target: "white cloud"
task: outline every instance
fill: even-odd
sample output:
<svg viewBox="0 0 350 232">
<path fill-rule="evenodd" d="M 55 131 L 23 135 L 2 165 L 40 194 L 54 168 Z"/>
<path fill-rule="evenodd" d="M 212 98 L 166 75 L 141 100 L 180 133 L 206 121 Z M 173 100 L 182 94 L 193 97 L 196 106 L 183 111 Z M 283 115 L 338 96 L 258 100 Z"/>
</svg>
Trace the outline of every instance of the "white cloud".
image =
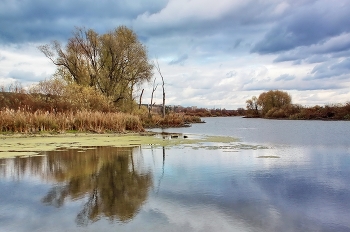
<svg viewBox="0 0 350 232">
<path fill-rule="evenodd" d="M 29 43 L 30 44 L 22 44 L 19 46 L 10 45 L 12 46 L 0 46 L 1 51 L 0 70 L 0 83 L 3 83 L 3 85 L 7 85 L 16 80 L 21 82 L 23 84 L 28 84 L 49 78 L 51 77 L 55 70 L 54 66 L 37 48 L 38 45 Z"/>
<path fill-rule="evenodd" d="M 273 13 L 277 15 L 281 15 L 290 7 L 289 3 L 284 1 L 284 2 L 279 3 L 275 8 L 273 12 Z"/>
</svg>

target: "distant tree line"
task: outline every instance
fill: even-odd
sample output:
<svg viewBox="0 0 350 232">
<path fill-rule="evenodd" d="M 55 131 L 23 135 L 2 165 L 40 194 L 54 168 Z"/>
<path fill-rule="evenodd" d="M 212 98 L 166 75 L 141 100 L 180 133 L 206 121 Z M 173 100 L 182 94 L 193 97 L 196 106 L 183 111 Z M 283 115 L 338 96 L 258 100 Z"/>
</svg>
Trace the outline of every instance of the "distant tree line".
<svg viewBox="0 0 350 232">
<path fill-rule="evenodd" d="M 304 107 L 299 104 L 292 104 L 292 99 L 290 95 L 286 92 L 278 90 L 270 90 L 259 95 L 259 97 L 254 96 L 246 101 L 246 117 L 257 117 L 277 119 L 281 119 L 320 120 L 350 120 L 350 102 L 343 104 L 335 104 L 322 106 Z"/>
<path fill-rule="evenodd" d="M 245 111 L 243 108 L 239 108 L 236 110 L 228 110 L 224 108 L 222 109 L 217 108 L 211 109 L 205 108 L 189 107 L 175 106 L 171 107 L 169 106 L 165 109 L 168 111 L 172 111 L 178 113 L 184 113 L 185 115 L 203 117 L 224 117 L 237 116 L 241 116 L 245 115 Z"/>
</svg>

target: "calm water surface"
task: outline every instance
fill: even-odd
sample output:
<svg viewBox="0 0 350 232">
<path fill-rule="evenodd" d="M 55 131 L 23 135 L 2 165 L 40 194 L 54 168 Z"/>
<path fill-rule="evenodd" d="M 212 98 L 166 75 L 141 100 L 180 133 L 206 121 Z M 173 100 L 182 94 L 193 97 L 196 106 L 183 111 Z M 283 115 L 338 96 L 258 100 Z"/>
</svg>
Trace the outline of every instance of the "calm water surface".
<svg viewBox="0 0 350 232">
<path fill-rule="evenodd" d="M 0 160 L 0 231 L 213 231 L 350 231 L 350 122 L 298 121 L 287 121 L 255 119 L 246 119 L 236 118 L 205 118 L 206 124 L 196 124 L 189 128 L 168 129 L 164 131 L 186 133 L 189 137 L 202 134 L 231 136 L 240 138 L 238 145 L 206 144 L 189 146 L 161 147 L 148 146 L 131 148 L 93 147 L 45 152 L 40 156 Z M 267 149 L 255 149 L 255 145 L 262 145 Z M 239 146 L 243 144 L 253 146 Z"/>
</svg>

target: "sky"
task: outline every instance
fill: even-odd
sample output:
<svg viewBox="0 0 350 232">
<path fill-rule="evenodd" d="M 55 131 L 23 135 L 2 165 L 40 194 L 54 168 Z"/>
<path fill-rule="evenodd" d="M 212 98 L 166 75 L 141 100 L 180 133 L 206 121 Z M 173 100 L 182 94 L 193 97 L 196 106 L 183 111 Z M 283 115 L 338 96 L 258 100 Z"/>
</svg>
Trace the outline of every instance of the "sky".
<svg viewBox="0 0 350 232">
<path fill-rule="evenodd" d="M 270 90 L 283 90 L 291 95 L 293 103 L 305 106 L 345 103 L 350 101 L 350 0 L 331 1 L 327 0 L 222 0 L 135 0 L 131 1 L 111 0 L 73 0 L 48 1 L 42 0 L 1 0 L 0 5 L 0 86 L 7 86 L 17 81 L 25 87 L 51 77 L 56 68 L 36 47 L 58 39 L 64 46 L 76 27 L 90 28 L 102 34 L 110 31 L 122 25 L 129 27 L 137 34 L 139 39 L 147 48 L 150 60 L 158 60 L 165 82 L 166 104 L 212 108 L 230 109 L 245 108 L 246 100 Z M 153 84 L 145 84 L 144 101 L 150 101 Z M 155 96 L 156 105 L 162 103 L 162 90 L 158 86 Z M 154 69 L 157 84 L 162 80 Z"/>
</svg>

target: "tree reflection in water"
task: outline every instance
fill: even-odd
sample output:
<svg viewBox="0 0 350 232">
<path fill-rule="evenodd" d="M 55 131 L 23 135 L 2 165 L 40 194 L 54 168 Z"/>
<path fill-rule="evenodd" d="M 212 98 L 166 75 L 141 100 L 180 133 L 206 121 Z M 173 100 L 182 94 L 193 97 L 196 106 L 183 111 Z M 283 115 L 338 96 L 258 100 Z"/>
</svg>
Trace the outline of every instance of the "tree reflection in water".
<svg viewBox="0 0 350 232">
<path fill-rule="evenodd" d="M 88 149 L 84 150 L 72 149 L 65 151 L 56 151 L 46 152 L 46 156 L 41 157 L 17 158 L 14 161 L 14 169 L 17 173 L 17 179 L 26 173 L 38 175 L 49 181 L 54 181 L 55 185 L 42 200 L 43 203 L 57 207 L 61 207 L 67 200 L 87 199 L 83 208 L 78 214 L 76 218 L 76 223 L 83 226 L 96 221 L 103 217 L 107 217 L 110 221 L 119 220 L 122 222 L 126 222 L 132 219 L 137 213 L 142 205 L 146 200 L 148 196 L 148 191 L 153 184 L 152 175 L 150 170 L 142 170 L 141 165 L 134 164 L 133 148 L 99 147 L 95 149 Z"/>
</svg>

